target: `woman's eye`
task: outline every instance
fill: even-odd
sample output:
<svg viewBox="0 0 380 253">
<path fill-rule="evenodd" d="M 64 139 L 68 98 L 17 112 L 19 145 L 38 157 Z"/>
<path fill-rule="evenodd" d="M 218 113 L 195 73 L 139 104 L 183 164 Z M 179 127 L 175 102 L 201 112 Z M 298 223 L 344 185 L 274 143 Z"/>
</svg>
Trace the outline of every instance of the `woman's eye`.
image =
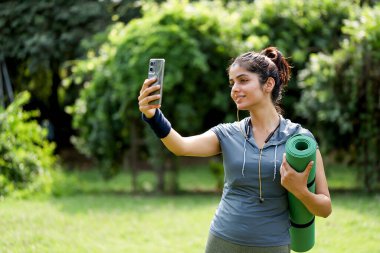
<svg viewBox="0 0 380 253">
<path fill-rule="evenodd" d="M 234 83 L 232 82 L 231 83 L 230 81 L 229 86 L 231 89 L 234 85 Z"/>
</svg>

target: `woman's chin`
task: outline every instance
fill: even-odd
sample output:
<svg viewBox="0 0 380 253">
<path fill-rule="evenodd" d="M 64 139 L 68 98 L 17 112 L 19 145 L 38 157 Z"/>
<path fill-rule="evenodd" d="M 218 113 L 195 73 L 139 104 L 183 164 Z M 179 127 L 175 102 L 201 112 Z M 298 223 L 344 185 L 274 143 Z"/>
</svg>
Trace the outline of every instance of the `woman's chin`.
<svg viewBox="0 0 380 253">
<path fill-rule="evenodd" d="M 242 104 L 236 104 L 237 109 L 240 110 L 247 110 L 247 107 Z"/>
</svg>

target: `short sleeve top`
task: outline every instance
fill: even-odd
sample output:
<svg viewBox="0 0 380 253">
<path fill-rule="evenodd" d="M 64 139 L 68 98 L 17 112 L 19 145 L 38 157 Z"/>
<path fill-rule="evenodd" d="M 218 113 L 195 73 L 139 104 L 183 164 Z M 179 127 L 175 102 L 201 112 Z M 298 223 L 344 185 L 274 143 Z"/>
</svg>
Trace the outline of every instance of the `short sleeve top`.
<svg viewBox="0 0 380 253">
<path fill-rule="evenodd" d="M 223 157 L 224 173 L 225 177 L 222 197 L 211 224 L 210 232 L 215 235 L 234 243 L 251 246 L 278 246 L 290 244 L 289 230 L 290 226 L 288 207 L 287 192 L 281 185 L 279 169 L 282 161 L 282 156 L 285 151 L 285 143 L 292 136 L 300 133 L 308 135 L 314 138 L 310 131 L 280 116 L 280 125 L 268 142 L 264 146 L 261 151 L 249 130 L 246 137 L 241 133 L 249 128 L 250 116 L 238 122 L 218 125 L 210 129 L 218 136 Z M 259 185 L 259 162 L 260 164 L 261 184 L 263 203 L 259 201 L 260 192 Z"/>
</svg>

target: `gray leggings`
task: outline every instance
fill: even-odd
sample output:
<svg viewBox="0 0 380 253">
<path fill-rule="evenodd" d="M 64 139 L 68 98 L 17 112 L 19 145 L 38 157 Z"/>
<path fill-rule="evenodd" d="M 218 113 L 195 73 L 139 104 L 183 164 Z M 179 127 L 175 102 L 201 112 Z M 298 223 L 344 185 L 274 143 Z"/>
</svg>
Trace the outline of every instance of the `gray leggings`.
<svg viewBox="0 0 380 253">
<path fill-rule="evenodd" d="M 247 246 L 235 244 L 222 239 L 213 235 L 213 234 L 209 233 L 209 235 L 206 247 L 205 253 L 290 253 L 290 245 L 279 246 L 269 247 L 261 247 Z"/>
</svg>

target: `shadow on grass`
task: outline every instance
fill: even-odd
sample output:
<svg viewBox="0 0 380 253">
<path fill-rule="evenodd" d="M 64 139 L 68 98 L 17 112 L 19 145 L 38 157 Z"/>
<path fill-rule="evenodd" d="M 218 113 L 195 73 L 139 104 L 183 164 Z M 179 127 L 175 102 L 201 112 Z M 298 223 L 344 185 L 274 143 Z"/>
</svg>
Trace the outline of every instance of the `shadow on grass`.
<svg viewBox="0 0 380 253">
<path fill-rule="evenodd" d="M 142 213 L 153 212 L 165 210 L 169 212 L 192 210 L 207 208 L 216 209 L 221 197 L 221 192 L 208 190 L 191 190 L 181 191 L 175 194 L 163 193 L 141 192 L 133 193 L 126 191 L 93 191 L 84 193 L 80 193 L 69 196 L 64 196 L 57 198 L 51 198 L 50 203 L 57 206 L 60 211 L 72 214 L 95 212 L 104 213 L 118 213 L 123 212 Z M 360 210 L 361 213 L 371 213 L 370 209 L 377 208 L 380 204 L 380 190 L 372 194 L 367 194 L 363 189 L 331 189 L 331 195 L 333 203 L 333 208 L 336 207 L 354 210 Z M 376 215 L 380 215 L 379 210 Z"/>
<path fill-rule="evenodd" d="M 142 213 L 153 212 L 161 210 L 177 210 L 192 210 L 212 206 L 216 208 L 221 195 L 214 192 L 196 192 L 182 192 L 178 194 L 161 194 L 141 192 L 137 193 L 133 193 L 121 191 L 102 191 L 100 192 L 88 192 L 85 194 L 77 194 L 69 196 L 65 196 L 50 199 L 50 203 L 57 207 L 61 211 L 73 214 L 95 212 L 106 213 L 118 213 L 123 212 Z"/>
</svg>

